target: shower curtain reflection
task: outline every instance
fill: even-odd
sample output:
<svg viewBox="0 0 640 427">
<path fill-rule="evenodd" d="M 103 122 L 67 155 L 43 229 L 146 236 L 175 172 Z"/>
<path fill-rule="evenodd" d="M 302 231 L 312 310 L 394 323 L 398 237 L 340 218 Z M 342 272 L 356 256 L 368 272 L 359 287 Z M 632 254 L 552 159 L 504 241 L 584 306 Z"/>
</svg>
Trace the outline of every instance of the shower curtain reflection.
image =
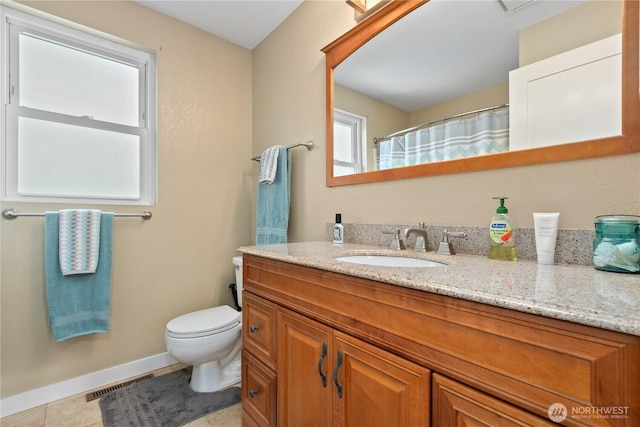
<svg viewBox="0 0 640 427">
<path fill-rule="evenodd" d="M 508 151 L 509 147 L 509 110 L 483 112 L 471 118 L 450 121 L 388 139 L 379 143 L 379 169 L 385 169 L 455 159 Z"/>
</svg>

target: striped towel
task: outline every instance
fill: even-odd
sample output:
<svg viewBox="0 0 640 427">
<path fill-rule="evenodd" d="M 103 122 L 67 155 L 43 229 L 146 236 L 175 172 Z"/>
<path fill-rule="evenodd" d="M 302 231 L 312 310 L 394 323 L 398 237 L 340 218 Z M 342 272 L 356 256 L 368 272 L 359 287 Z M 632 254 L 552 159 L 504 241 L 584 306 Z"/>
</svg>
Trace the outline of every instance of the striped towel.
<svg viewBox="0 0 640 427">
<path fill-rule="evenodd" d="M 262 154 L 260 160 L 259 183 L 272 184 L 274 181 L 276 176 L 278 163 L 278 159 L 281 145 L 277 145 L 267 148 Z"/>
<path fill-rule="evenodd" d="M 100 239 L 100 228 L 101 211 L 97 210 L 79 209 L 60 210 L 59 215 L 59 259 L 61 271 L 63 275 L 71 275 L 78 274 L 95 273 L 97 268 L 99 255 Z"/>
</svg>

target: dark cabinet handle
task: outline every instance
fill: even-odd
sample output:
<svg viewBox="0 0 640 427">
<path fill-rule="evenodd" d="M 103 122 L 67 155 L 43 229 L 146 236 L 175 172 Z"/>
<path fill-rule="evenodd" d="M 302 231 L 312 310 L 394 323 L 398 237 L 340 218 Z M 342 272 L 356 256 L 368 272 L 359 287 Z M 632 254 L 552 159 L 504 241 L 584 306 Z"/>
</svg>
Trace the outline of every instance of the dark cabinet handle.
<svg viewBox="0 0 640 427">
<path fill-rule="evenodd" d="M 343 394 L 343 387 L 338 381 L 338 374 L 339 368 L 342 363 L 343 359 L 343 354 L 341 350 L 338 350 L 337 356 L 337 360 L 336 365 L 334 369 L 334 382 L 337 389 L 339 399 L 340 398 L 342 398 Z"/>
<path fill-rule="evenodd" d="M 254 398 L 258 393 L 258 391 L 256 390 L 250 390 L 249 392 L 249 396 L 250 398 Z"/>
<path fill-rule="evenodd" d="M 254 325 L 250 325 L 250 328 L 249 326 L 250 333 L 254 333 L 259 330 L 259 326 Z"/>
<path fill-rule="evenodd" d="M 327 379 L 326 375 L 322 371 L 322 363 L 327 354 L 327 343 L 323 341 L 322 346 L 322 350 L 318 363 L 318 372 L 321 378 L 323 388 L 324 387 L 326 387 L 327 383 Z"/>
</svg>

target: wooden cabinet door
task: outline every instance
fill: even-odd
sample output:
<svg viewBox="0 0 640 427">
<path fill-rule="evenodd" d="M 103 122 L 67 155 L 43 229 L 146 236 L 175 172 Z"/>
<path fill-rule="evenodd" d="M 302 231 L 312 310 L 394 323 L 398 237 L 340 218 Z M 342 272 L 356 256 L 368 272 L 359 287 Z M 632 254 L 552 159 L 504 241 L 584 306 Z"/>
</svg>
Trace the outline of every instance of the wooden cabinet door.
<svg viewBox="0 0 640 427">
<path fill-rule="evenodd" d="M 448 378 L 438 374 L 433 374 L 433 425 L 441 427 L 490 427 L 499 426 L 503 427 L 544 426 L 558 426 L 548 419 L 544 419 Z"/>
<path fill-rule="evenodd" d="M 334 394 L 334 426 L 353 427 L 425 427 L 430 425 L 430 371 L 427 369 L 350 336 L 336 331 L 334 335 L 335 364 L 334 379 L 337 390 Z"/>
<path fill-rule="evenodd" d="M 326 326 L 292 312 L 282 309 L 278 313 L 277 400 L 278 427 L 328 427 L 330 422 L 331 400 L 330 373 L 329 349 L 332 330 Z"/>
</svg>

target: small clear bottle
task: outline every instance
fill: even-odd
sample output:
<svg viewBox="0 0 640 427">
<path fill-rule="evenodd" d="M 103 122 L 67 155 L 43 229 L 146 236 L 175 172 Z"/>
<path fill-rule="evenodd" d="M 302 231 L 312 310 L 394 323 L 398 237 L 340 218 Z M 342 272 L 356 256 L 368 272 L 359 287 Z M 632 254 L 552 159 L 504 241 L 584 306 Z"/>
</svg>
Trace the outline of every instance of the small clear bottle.
<svg viewBox="0 0 640 427">
<path fill-rule="evenodd" d="M 488 254 L 488 258 L 492 259 L 513 261 L 517 260 L 516 250 L 514 244 L 514 229 L 512 221 L 508 214 L 508 210 L 504 205 L 504 201 L 507 197 L 494 197 L 494 199 L 500 200 L 500 206 L 496 209 L 496 214 L 491 220 L 489 231 L 489 241 L 490 245 Z"/>
<path fill-rule="evenodd" d="M 335 223 L 333 229 L 333 243 L 336 244 L 342 244 L 344 241 L 344 227 L 341 222 L 341 214 L 337 213 L 335 219 Z"/>
</svg>

